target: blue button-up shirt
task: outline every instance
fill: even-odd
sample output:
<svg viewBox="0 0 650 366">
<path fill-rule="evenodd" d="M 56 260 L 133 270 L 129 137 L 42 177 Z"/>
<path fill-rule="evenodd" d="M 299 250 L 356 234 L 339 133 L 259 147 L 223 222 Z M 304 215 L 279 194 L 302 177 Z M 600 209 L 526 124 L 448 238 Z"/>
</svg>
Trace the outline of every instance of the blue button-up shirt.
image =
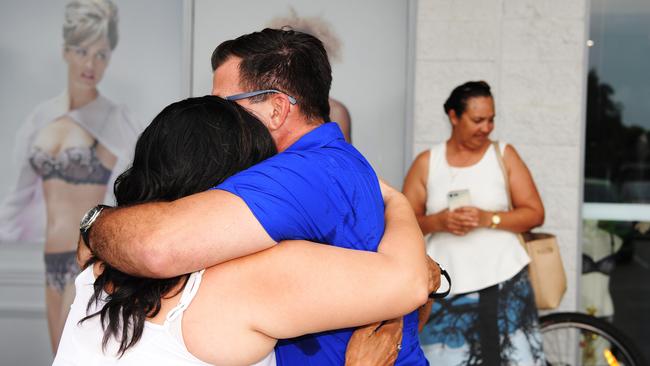
<svg viewBox="0 0 650 366">
<path fill-rule="evenodd" d="M 283 152 L 229 178 L 216 188 L 233 193 L 243 199 L 270 236 L 276 241 L 295 239 L 307 240 L 360 250 L 376 251 L 384 229 L 384 206 L 376 174 L 364 157 L 352 146 L 346 142 L 337 124 L 329 122 L 322 125 L 303 136 Z M 278 366 L 295 365 L 343 365 L 347 343 L 354 329 L 344 329 L 308 335 L 293 339 L 280 341 L 276 347 L 276 357 Z M 427 364 L 419 347 L 417 336 L 417 312 L 405 317 L 402 349 L 397 365 L 420 365 Z"/>
</svg>

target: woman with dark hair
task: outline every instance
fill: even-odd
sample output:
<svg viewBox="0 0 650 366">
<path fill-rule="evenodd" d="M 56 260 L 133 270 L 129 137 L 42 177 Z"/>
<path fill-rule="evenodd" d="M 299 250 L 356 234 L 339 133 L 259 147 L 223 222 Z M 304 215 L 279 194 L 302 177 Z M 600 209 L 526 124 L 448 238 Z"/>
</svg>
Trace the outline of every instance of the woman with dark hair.
<svg viewBox="0 0 650 366">
<path fill-rule="evenodd" d="M 414 209 L 422 231 L 427 237 L 427 252 L 453 275 L 452 297 L 435 302 L 429 319 L 420 335 L 421 344 L 429 361 L 435 365 L 544 365 L 544 360 L 537 320 L 537 311 L 527 272 L 528 256 L 515 235 L 542 224 L 544 220 L 544 208 L 531 174 L 512 145 L 490 141 L 489 137 L 494 128 L 495 108 L 490 86 L 485 81 L 471 81 L 456 87 L 443 106 L 452 126 L 451 138 L 418 155 L 411 167 L 404 182 L 404 193 Z M 508 182 L 504 178 L 497 154 L 503 155 Z M 507 182 L 510 186 L 513 210 L 509 211 Z"/>
<path fill-rule="evenodd" d="M 121 365 L 249 364 L 275 365 L 273 349 L 278 338 L 288 338 L 324 330 L 356 326 L 403 315 L 419 306 L 426 298 L 419 272 L 412 269 L 425 261 L 422 237 L 408 202 L 402 195 L 383 185 L 382 190 L 386 204 L 386 230 L 377 253 L 344 249 L 301 241 L 283 242 L 268 250 L 200 271 L 168 279 L 152 279 L 130 276 L 92 257 L 76 281 L 77 296 L 68 317 L 54 365 L 113 364 L 118 357 Z M 120 176 L 114 189 L 119 206 L 158 200 L 172 200 L 213 187 L 231 175 L 276 154 L 275 145 L 267 129 L 239 105 L 213 96 L 178 101 L 164 109 L 143 132 L 137 143 L 132 167 Z"/>
</svg>

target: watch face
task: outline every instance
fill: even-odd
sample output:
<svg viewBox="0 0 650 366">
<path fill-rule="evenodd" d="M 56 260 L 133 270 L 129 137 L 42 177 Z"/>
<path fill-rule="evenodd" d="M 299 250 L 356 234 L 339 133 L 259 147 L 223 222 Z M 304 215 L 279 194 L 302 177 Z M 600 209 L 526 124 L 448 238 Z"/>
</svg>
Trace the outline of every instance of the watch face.
<svg viewBox="0 0 650 366">
<path fill-rule="evenodd" d="M 495 214 L 492 217 L 492 222 L 494 225 L 498 225 L 500 223 L 501 219 L 499 215 Z"/>
<path fill-rule="evenodd" d="M 83 230 L 87 230 L 95 220 L 101 211 L 104 207 L 102 206 L 95 206 L 88 211 L 81 220 L 80 225 L 80 229 Z"/>
</svg>

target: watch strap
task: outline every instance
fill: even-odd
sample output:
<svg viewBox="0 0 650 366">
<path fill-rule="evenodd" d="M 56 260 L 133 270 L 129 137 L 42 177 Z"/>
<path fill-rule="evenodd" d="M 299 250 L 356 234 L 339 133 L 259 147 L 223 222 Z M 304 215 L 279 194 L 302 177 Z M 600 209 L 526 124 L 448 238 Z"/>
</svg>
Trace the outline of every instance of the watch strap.
<svg viewBox="0 0 650 366">
<path fill-rule="evenodd" d="M 93 215 L 89 218 L 89 221 L 80 226 L 80 233 L 85 245 L 90 249 L 89 237 L 92 226 L 105 208 L 110 208 L 110 206 L 99 204 L 90 209 L 86 215 L 87 215 L 93 211 Z"/>
</svg>

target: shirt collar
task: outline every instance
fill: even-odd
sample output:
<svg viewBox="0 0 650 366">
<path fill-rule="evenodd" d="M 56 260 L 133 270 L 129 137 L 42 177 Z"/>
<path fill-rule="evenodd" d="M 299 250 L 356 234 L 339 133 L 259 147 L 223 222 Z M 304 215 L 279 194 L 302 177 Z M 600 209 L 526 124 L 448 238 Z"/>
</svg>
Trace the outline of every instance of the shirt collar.
<svg viewBox="0 0 650 366">
<path fill-rule="evenodd" d="M 304 135 L 284 151 L 299 151 L 322 147 L 337 139 L 345 140 L 344 136 L 337 123 L 333 122 L 328 122 L 323 124 Z"/>
</svg>

